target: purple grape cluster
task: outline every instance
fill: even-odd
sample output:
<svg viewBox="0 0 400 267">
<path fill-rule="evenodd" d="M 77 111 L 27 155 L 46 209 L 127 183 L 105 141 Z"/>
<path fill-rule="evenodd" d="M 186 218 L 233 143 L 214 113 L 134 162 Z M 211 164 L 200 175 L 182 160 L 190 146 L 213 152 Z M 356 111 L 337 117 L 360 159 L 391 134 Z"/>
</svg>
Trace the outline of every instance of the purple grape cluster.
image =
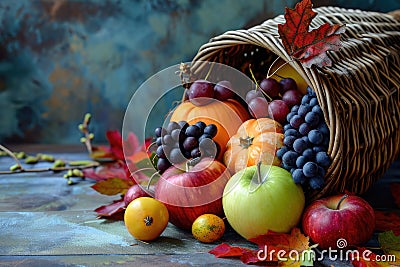
<svg viewBox="0 0 400 267">
<path fill-rule="evenodd" d="M 277 151 L 277 155 L 282 161 L 282 167 L 291 172 L 294 182 L 303 185 L 307 184 L 313 189 L 320 189 L 324 184 L 324 178 L 326 170 L 332 161 L 327 153 L 329 142 L 329 129 L 326 124 L 324 119 L 322 110 L 319 104 L 315 93 L 311 88 L 307 88 L 308 93 L 302 97 L 300 105 L 294 105 L 286 118 L 287 122 L 284 126 L 284 146 Z"/>
<path fill-rule="evenodd" d="M 190 126 L 186 121 L 172 122 L 174 121 L 168 123 L 167 127 L 157 127 L 155 130 L 155 142 L 157 146 L 156 153 L 158 159 L 157 162 L 157 168 L 160 173 L 162 173 L 173 164 L 181 163 L 189 159 L 197 158 L 202 156 L 215 158 L 219 151 L 218 144 L 212 140 L 217 135 L 217 126 L 213 124 L 206 125 L 204 122 L 200 121 Z"/>
</svg>

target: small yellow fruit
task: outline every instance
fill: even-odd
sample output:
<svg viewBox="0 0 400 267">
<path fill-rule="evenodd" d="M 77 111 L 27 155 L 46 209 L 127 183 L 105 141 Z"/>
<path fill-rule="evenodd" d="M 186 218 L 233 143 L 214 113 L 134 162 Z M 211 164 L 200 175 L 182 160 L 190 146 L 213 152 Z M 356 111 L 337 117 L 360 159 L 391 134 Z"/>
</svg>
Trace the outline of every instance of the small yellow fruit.
<svg viewBox="0 0 400 267">
<path fill-rule="evenodd" d="M 211 243 L 218 240 L 223 236 L 225 229 L 225 225 L 223 219 L 222 219 L 216 215 L 212 214 L 203 214 L 194 221 L 192 225 L 192 233 L 195 238 L 201 242 L 206 243 Z"/>
<path fill-rule="evenodd" d="M 133 200 L 127 207 L 124 214 L 124 219 L 125 225 L 129 233 L 134 237 L 139 240 L 144 241 L 150 241 L 155 239 L 160 236 L 167 226 L 169 218 L 169 214 L 167 209 L 165 205 L 161 202 L 153 198 L 149 197 L 140 197 Z"/>
</svg>

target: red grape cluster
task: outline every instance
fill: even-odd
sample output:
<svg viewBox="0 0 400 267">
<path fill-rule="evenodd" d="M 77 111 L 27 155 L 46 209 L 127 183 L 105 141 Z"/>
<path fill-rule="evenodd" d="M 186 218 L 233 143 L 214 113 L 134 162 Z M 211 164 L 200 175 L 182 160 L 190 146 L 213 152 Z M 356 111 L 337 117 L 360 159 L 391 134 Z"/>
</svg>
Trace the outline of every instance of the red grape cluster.
<svg viewBox="0 0 400 267">
<path fill-rule="evenodd" d="M 214 85 L 214 84 L 206 80 L 198 80 L 194 81 L 186 92 L 187 94 L 187 98 L 195 105 L 200 106 L 205 105 L 211 102 L 215 99 L 222 101 L 235 98 L 236 94 L 232 89 L 232 85 L 229 81 L 225 80 L 221 81 Z"/>
<path fill-rule="evenodd" d="M 188 159 L 203 157 L 211 157 L 215 158 L 219 151 L 218 144 L 212 140 L 217 135 L 217 126 L 213 124 L 206 125 L 204 122 L 200 121 L 190 126 L 186 121 L 173 122 L 173 121 L 168 123 L 167 128 L 159 127 L 155 129 L 155 134 L 156 138 L 155 142 L 157 146 L 156 153 L 158 159 L 157 164 L 157 168 L 161 174 L 162 173 L 173 164 L 181 163 Z"/>
<path fill-rule="evenodd" d="M 308 93 L 302 97 L 301 104 L 293 106 L 286 119 L 288 123 L 284 125 L 284 146 L 277 151 L 277 155 L 282 161 L 282 167 L 290 171 L 292 175 L 294 182 L 300 184 L 304 184 L 307 182 L 312 189 L 320 189 L 324 184 L 324 178 L 326 169 L 330 164 L 330 159 L 327 153 L 329 142 L 329 129 L 326 124 L 324 119 L 322 110 L 318 103 L 315 92 L 308 88 Z"/>
<path fill-rule="evenodd" d="M 286 120 L 286 117 L 289 112 L 291 107 L 300 103 L 302 95 L 297 89 L 297 85 L 294 79 L 290 78 L 284 78 L 278 82 L 278 81 L 273 78 L 264 78 L 259 85 L 260 90 L 251 90 L 246 95 L 246 103 L 248 104 L 248 108 L 251 115 L 256 118 L 266 117 L 270 117 L 283 124 Z M 271 100 L 270 102 L 264 97 L 265 93 Z"/>
</svg>

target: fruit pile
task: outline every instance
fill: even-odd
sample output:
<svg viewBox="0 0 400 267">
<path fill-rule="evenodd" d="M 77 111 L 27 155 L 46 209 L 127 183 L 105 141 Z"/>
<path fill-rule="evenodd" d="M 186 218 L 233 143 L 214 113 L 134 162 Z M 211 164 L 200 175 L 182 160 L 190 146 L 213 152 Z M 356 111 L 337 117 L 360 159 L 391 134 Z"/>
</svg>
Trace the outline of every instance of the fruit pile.
<svg viewBox="0 0 400 267">
<path fill-rule="evenodd" d="M 320 189 L 324 184 L 324 178 L 326 169 L 330 164 L 330 159 L 327 153 L 329 142 L 329 130 L 325 122 L 321 108 L 319 105 L 315 92 L 308 88 L 308 93 L 302 97 L 300 105 L 294 105 L 286 118 L 288 123 L 284 125 L 284 146 L 277 151 L 277 155 L 282 161 L 282 167 L 291 172 L 294 182 L 300 184 L 307 184 L 313 189 Z"/>
<path fill-rule="evenodd" d="M 218 130 L 215 124 L 211 124 L 207 125 L 201 121 L 198 122 L 193 125 L 189 125 L 186 121 L 173 122 L 173 121 L 168 123 L 167 127 L 157 127 L 155 130 L 155 142 L 157 146 L 156 154 L 158 158 L 157 163 L 157 168 L 160 173 L 162 173 L 172 165 L 181 163 L 188 159 L 192 159 L 202 157 L 211 157 L 216 158 L 219 150 L 219 145 L 212 140 L 216 135 Z"/>
</svg>

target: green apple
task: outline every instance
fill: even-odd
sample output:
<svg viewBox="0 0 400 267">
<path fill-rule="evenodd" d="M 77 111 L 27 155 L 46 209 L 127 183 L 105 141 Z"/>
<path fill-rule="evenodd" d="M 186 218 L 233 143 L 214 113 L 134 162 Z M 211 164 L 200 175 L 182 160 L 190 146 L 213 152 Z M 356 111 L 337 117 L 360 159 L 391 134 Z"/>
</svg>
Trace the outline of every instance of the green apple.
<svg viewBox="0 0 400 267">
<path fill-rule="evenodd" d="M 224 192 L 222 201 L 225 214 L 228 221 L 234 230 L 242 236 L 247 239 L 253 238 L 266 233 L 270 230 L 275 232 L 284 233 L 288 232 L 299 223 L 305 204 L 305 197 L 301 186 L 294 183 L 291 174 L 287 171 L 279 167 L 270 165 L 258 164 L 258 165 L 245 168 L 233 175 L 224 188 Z"/>
</svg>

